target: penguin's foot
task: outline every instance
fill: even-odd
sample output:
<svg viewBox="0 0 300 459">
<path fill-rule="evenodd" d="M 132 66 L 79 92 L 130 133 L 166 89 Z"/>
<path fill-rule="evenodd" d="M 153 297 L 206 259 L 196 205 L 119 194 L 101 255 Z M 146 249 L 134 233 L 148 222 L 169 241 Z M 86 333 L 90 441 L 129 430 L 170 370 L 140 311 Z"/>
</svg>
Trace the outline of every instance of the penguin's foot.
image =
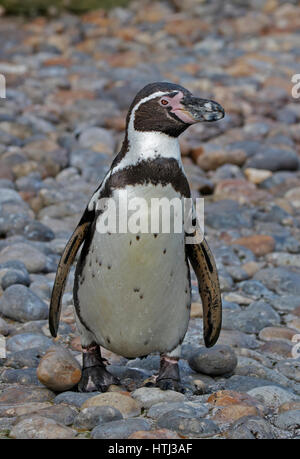
<svg viewBox="0 0 300 459">
<path fill-rule="evenodd" d="M 82 374 L 81 379 L 78 384 L 78 392 L 92 392 L 96 391 L 105 392 L 108 390 L 109 386 L 113 384 L 116 385 L 120 384 L 119 380 L 106 370 L 105 360 L 101 356 L 100 347 L 94 344 L 84 349 L 83 355 L 83 363 Z"/>
<path fill-rule="evenodd" d="M 156 386 L 163 390 L 173 390 L 179 392 L 183 392 L 185 391 L 180 381 L 180 376 L 179 371 L 178 360 L 167 356 L 161 356 L 160 365 L 160 369 L 158 375 L 156 379 Z"/>
</svg>

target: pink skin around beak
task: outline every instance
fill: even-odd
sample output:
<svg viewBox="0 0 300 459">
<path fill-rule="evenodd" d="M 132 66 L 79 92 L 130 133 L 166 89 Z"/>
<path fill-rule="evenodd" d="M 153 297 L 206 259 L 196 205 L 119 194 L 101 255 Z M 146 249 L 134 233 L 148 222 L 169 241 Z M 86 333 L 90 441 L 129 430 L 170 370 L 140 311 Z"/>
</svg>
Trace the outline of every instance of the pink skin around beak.
<svg viewBox="0 0 300 459">
<path fill-rule="evenodd" d="M 165 96 L 163 98 L 167 100 L 172 108 L 171 112 L 176 114 L 177 117 L 181 119 L 184 123 L 191 124 L 193 124 L 197 122 L 185 109 L 181 103 L 181 101 L 184 97 L 184 95 L 180 90 L 173 98 Z"/>
</svg>

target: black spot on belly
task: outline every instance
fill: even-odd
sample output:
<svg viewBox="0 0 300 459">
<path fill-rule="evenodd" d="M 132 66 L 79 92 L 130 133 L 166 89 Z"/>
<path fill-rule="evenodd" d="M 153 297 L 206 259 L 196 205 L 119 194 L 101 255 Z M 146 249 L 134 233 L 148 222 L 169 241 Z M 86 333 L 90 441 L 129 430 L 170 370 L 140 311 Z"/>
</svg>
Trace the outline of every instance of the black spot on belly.
<svg viewBox="0 0 300 459">
<path fill-rule="evenodd" d="M 143 295 L 140 295 L 140 299 L 143 299 Z"/>
<path fill-rule="evenodd" d="M 148 345 L 149 341 L 147 339 L 144 343 L 145 346 Z"/>
<path fill-rule="evenodd" d="M 109 337 L 107 337 L 106 340 L 109 345 L 111 342 Z"/>
<path fill-rule="evenodd" d="M 166 253 L 166 249 L 164 249 L 163 251 L 164 255 Z"/>
<path fill-rule="evenodd" d="M 111 269 L 111 265 L 109 265 L 106 267 L 110 270 Z"/>
<path fill-rule="evenodd" d="M 137 242 L 140 238 L 140 236 L 137 235 L 136 238 Z"/>
<path fill-rule="evenodd" d="M 157 238 L 158 234 L 154 234 L 154 238 Z"/>
<path fill-rule="evenodd" d="M 135 292 L 139 292 L 141 290 L 138 288 L 134 288 L 133 291 Z"/>
<path fill-rule="evenodd" d="M 129 244 L 132 245 L 132 241 L 130 240 Z"/>
</svg>

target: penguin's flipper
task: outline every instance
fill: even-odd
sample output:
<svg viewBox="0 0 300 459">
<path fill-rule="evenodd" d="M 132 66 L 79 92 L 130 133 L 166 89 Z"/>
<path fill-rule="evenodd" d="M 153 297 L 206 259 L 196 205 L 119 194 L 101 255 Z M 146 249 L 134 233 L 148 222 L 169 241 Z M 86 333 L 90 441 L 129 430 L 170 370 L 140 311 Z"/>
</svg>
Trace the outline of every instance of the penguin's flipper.
<svg viewBox="0 0 300 459">
<path fill-rule="evenodd" d="M 61 310 L 61 301 L 67 279 L 71 266 L 80 247 L 86 237 L 91 224 L 92 218 L 90 214 L 93 213 L 86 210 L 74 232 L 68 242 L 61 257 L 57 270 L 51 298 L 49 314 L 49 328 L 52 336 L 56 338 L 58 329 Z"/>
<path fill-rule="evenodd" d="M 206 347 L 212 347 L 217 341 L 220 333 L 222 320 L 222 305 L 221 294 L 217 270 L 213 255 L 205 239 L 201 237 L 202 241 L 200 243 L 192 244 L 186 244 L 187 255 L 195 272 L 198 282 L 200 295 L 202 300 L 203 310 L 204 340 Z"/>
</svg>

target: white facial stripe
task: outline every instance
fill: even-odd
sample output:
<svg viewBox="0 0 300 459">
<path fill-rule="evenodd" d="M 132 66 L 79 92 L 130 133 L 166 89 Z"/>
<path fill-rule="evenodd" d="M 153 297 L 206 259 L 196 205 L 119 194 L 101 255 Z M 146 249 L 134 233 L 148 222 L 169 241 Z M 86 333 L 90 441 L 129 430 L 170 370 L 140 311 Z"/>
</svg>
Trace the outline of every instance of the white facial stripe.
<svg viewBox="0 0 300 459">
<path fill-rule="evenodd" d="M 154 93 L 149 96 L 142 99 L 135 105 L 131 113 L 130 118 L 128 129 L 134 129 L 134 127 L 135 113 L 140 106 L 148 101 L 156 98 L 165 95 L 169 94 L 169 92 L 165 92 L 159 91 L 155 93 Z"/>
</svg>

